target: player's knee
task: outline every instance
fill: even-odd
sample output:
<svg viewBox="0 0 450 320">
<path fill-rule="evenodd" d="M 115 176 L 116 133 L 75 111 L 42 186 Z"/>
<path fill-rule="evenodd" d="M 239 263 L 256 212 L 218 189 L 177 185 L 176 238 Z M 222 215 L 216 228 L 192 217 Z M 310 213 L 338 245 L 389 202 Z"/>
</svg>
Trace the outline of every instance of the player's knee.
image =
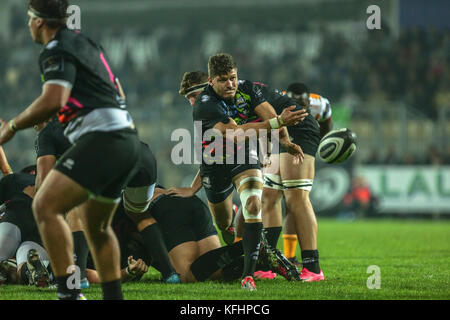
<svg viewBox="0 0 450 320">
<path fill-rule="evenodd" d="M 261 210 L 261 201 L 259 197 L 255 195 L 256 196 L 250 196 L 247 200 L 245 206 L 245 208 L 248 214 L 252 216 L 258 216 Z"/>
<path fill-rule="evenodd" d="M 37 197 L 33 200 L 32 205 L 32 209 L 34 217 L 37 222 L 45 220 L 49 218 L 51 213 L 50 212 L 49 208 L 47 208 L 44 201 L 39 197 Z"/>
<path fill-rule="evenodd" d="M 229 218 L 224 218 L 216 219 L 216 223 L 217 227 L 221 230 L 225 230 L 230 226 L 232 222 L 232 218 L 231 217 Z"/>
</svg>

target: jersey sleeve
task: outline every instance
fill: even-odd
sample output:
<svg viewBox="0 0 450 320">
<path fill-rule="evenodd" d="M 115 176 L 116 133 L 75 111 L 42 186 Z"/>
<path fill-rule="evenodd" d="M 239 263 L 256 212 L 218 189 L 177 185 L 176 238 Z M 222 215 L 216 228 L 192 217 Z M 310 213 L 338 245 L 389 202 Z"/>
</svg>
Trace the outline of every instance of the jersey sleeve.
<svg viewBox="0 0 450 320">
<path fill-rule="evenodd" d="M 212 98 L 208 95 L 203 95 L 196 103 L 194 107 L 193 114 L 193 121 L 202 121 L 202 126 L 208 129 L 212 128 L 219 122 L 226 124 L 230 121 L 228 114 L 226 113 L 220 105 L 220 102 Z"/>
<path fill-rule="evenodd" d="M 36 139 L 35 145 L 36 153 L 36 158 L 40 158 L 40 157 L 48 155 L 52 155 L 56 156 L 57 152 L 53 139 L 52 132 L 50 127 L 50 123 L 49 123 L 40 131 Z"/>
<path fill-rule="evenodd" d="M 68 82 L 73 86 L 76 76 L 76 64 L 75 60 L 72 56 L 65 52 L 56 48 L 52 49 L 44 49 L 40 56 L 39 61 L 42 79 L 44 83 L 48 81 L 56 81 L 60 80 Z"/>
<path fill-rule="evenodd" d="M 266 85 L 260 83 L 248 81 L 245 81 L 243 86 L 247 92 L 250 96 L 251 100 L 251 107 L 253 111 L 258 105 L 262 103 L 267 101 L 265 95 L 263 91 L 263 86 L 265 86 Z"/>
</svg>

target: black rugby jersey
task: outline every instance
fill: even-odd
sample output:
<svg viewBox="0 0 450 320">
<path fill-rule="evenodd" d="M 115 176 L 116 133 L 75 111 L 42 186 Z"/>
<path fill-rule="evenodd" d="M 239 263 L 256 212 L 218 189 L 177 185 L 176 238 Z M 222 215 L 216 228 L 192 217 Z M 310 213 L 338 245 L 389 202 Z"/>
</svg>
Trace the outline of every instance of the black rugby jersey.
<svg viewBox="0 0 450 320">
<path fill-rule="evenodd" d="M 52 40 L 42 50 L 39 60 L 41 71 L 42 81 L 47 84 L 55 83 L 69 88 L 71 93 L 66 105 L 60 108 L 57 114 L 59 120 L 64 127 L 64 134 L 72 143 L 85 134 L 91 132 L 106 132 L 127 129 L 135 129 L 131 115 L 126 110 L 125 102 L 120 93 L 116 78 L 111 69 L 106 55 L 101 47 L 79 32 L 70 30 L 66 28 L 62 28 L 57 32 Z"/>
<path fill-rule="evenodd" d="M 49 121 L 46 125 L 38 134 L 35 141 L 35 147 L 37 158 L 48 155 L 53 155 L 58 159 L 66 150 L 72 146 L 69 140 L 65 137 L 64 133 L 63 128 L 57 117 L 56 117 Z"/>
<path fill-rule="evenodd" d="M 254 82 L 254 85 L 260 89 L 263 95 L 266 99 L 273 107 L 279 116 L 283 111 L 286 108 L 293 105 L 297 105 L 294 111 L 302 110 L 300 106 L 298 106 L 295 100 L 285 95 L 279 90 L 270 88 L 270 87 L 263 83 L 258 82 Z"/>
<path fill-rule="evenodd" d="M 70 30 L 67 28 L 63 28 L 58 31 L 53 39 L 45 46 L 40 55 L 39 59 L 42 81 L 63 80 L 70 82 L 72 85 L 71 95 L 66 105 L 58 111 L 58 117 L 61 123 L 65 124 L 78 115 L 87 113 L 93 109 L 100 108 L 126 108 L 125 103 L 119 93 L 116 83 L 115 77 L 110 67 L 103 49 L 89 38 L 79 32 Z"/>
<path fill-rule="evenodd" d="M 201 139 L 204 150 L 212 142 L 217 138 L 214 136 L 208 141 L 203 140 L 204 135 L 207 130 L 211 129 L 219 122 L 227 124 L 231 118 L 239 125 L 245 124 L 251 122 L 257 122 L 261 121 L 254 111 L 257 106 L 266 101 L 259 86 L 257 86 L 250 81 L 244 80 L 239 80 L 236 94 L 234 98 L 225 100 L 217 95 L 212 87 L 208 85 L 196 99 L 193 109 L 193 118 L 194 122 L 201 121 L 201 137 L 196 136 L 195 139 Z M 236 153 L 236 144 L 232 150 L 226 150 L 226 141 L 223 137 L 223 156 L 226 157 L 234 156 Z M 202 157 L 202 163 L 211 164 L 206 158 Z M 215 150 L 211 148 L 208 152 L 214 155 Z M 246 142 L 245 147 L 248 153 L 248 145 Z"/>
<path fill-rule="evenodd" d="M 2 204 L 6 201 L 11 200 L 17 195 L 24 195 L 23 189 L 28 186 L 35 186 L 35 176 L 30 174 L 24 173 L 14 173 L 8 175 L 4 177 L 0 180 L 0 204 Z"/>
</svg>

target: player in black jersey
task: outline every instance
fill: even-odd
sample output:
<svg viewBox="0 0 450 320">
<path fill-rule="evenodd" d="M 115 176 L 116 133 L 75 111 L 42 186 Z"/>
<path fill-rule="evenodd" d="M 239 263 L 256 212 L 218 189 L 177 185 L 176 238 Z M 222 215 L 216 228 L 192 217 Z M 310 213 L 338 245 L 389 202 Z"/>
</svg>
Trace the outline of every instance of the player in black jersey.
<svg viewBox="0 0 450 320">
<path fill-rule="evenodd" d="M 263 213 L 264 226 L 273 232 L 277 231 L 273 238 L 273 245 L 276 245 L 281 230 L 282 220 L 281 200 L 284 195 L 286 204 L 287 216 L 291 218 L 286 222 L 292 224 L 289 229 L 295 230 L 301 250 L 302 262 L 302 268 L 300 279 L 304 281 L 320 281 L 325 279 L 319 264 L 319 254 L 317 246 L 317 236 L 318 228 L 315 214 L 309 196 L 313 184 L 315 169 L 315 156 L 321 137 L 319 124 L 311 113 L 304 121 L 295 126 L 288 128 L 289 134 L 293 142 L 301 146 L 305 154 L 304 163 L 299 163 L 281 146 L 279 154 L 271 154 L 271 165 L 264 168 Z M 272 91 L 272 99 L 278 100 L 273 104 L 278 114 L 292 101 L 288 96 L 276 91 Z M 307 99 L 294 101 L 302 108 L 308 108 Z M 309 97 L 309 90 L 300 93 Z"/>
<path fill-rule="evenodd" d="M 156 159 L 152 151 L 148 145 L 141 141 L 140 145 L 141 151 L 141 155 L 138 166 L 139 168 L 137 172 L 128 183 L 123 193 L 123 206 L 126 213 L 130 215 L 140 215 L 147 210 L 151 200 L 157 177 L 157 170 Z M 67 138 L 64 136 L 63 129 L 60 123 L 55 119 L 45 124 L 38 134 L 35 145 L 36 149 L 38 170 L 37 181 L 42 181 L 45 176 L 54 165 L 56 161 L 71 145 Z M 159 270 L 161 271 L 164 281 L 175 283 L 179 282 L 179 277 L 169 259 L 167 250 L 164 244 L 159 226 L 154 220 L 150 223 L 142 226 L 139 230 L 147 249 L 160 266 Z M 77 257 L 76 263 L 80 268 L 81 278 L 81 285 L 88 287 L 87 279 L 84 280 L 86 273 L 86 261 L 88 254 L 88 249 L 83 234 L 81 225 L 77 216 L 77 212 L 72 210 L 66 217 L 73 233 L 75 248 L 75 253 Z M 123 99 L 126 100 L 125 94 L 121 93 Z"/>
<path fill-rule="evenodd" d="M 0 180 L 0 283 L 2 278 L 7 279 L 6 283 L 19 284 L 23 283 L 37 285 L 35 286 L 46 287 L 52 282 L 52 276 L 51 269 L 47 269 L 49 266 L 49 259 L 43 247 L 37 226 L 33 216 L 32 207 L 32 199 L 34 195 L 35 174 L 33 170 L 28 170 L 35 166 L 30 166 L 30 168 L 25 168 L 19 173 L 13 173 L 6 176 Z M 11 260 L 14 256 L 16 260 Z"/>
<path fill-rule="evenodd" d="M 201 121 L 201 136 L 194 139 L 201 141 L 204 148 L 200 170 L 190 190 L 195 193 L 203 186 L 206 192 L 209 206 L 219 229 L 226 230 L 232 223 L 233 218 L 232 209 L 232 195 L 234 187 L 238 190 L 245 220 L 243 240 L 245 263 L 241 284 L 242 288 L 249 290 L 256 290 L 253 279 L 261 236 L 262 223 L 261 214 L 262 177 L 258 159 L 257 147 L 254 143 L 253 148 L 248 144 L 240 145 L 240 142 L 259 136 L 259 129 L 271 130 L 300 122 L 305 116 L 304 110 L 291 112 L 294 107 L 287 109 L 278 117 L 272 107 L 262 95 L 260 90 L 248 81 L 238 81 L 237 74 L 237 66 L 230 55 L 224 54 L 218 54 L 210 57 L 208 64 L 209 79 L 207 85 L 194 101 L 193 116 L 194 123 Z M 287 135 L 281 135 L 287 148 L 291 148 L 293 153 L 301 154 L 301 149 L 289 141 Z M 239 148 L 243 151 L 244 157 L 239 158 Z"/>
<path fill-rule="evenodd" d="M 110 226 L 110 221 L 117 207 L 122 191 L 135 172 L 140 153 L 139 140 L 131 117 L 120 94 L 118 84 L 102 47 L 81 33 L 66 29 L 67 8 L 68 4 L 66 0 L 30 0 L 28 10 L 30 35 L 34 41 L 44 46 L 39 58 L 43 88 L 42 94 L 22 113 L 8 122 L 1 121 L 0 134 L 0 145 L 10 140 L 18 130 L 26 129 L 49 119 L 56 113 L 65 130 L 65 134 L 71 143 L 76 142 L 59 160 L 54 169 L 52 169 L 39 189 L 33 201 L 33 210 L 43 242 L 50 257 L 58 288 L 58 298 L 63 299 L 83 299 L 79 289 L 70 289 L 67 284 L 70 275 L 68 268 L 74 265 L 72 236 L 62 214 L 77 206 L 82 204 L 83 225 L 102 285 L 104 299 L 123 299 L 120 280 L 119 250 L 116 238 Z"/>
</svg>

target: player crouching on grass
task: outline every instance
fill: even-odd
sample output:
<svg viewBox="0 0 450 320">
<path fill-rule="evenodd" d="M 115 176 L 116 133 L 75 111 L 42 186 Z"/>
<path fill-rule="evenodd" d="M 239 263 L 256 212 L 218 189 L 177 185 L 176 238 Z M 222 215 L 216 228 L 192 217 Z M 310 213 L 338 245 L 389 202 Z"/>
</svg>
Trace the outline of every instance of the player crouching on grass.
<svg viewBox="0 0 450 320">
<path fill-rule="evenodd" d="M 186 283 L 210 280 L 232 281 L 240 279 L 244 270 L 244 250 L 242 241 L 225 246 L 221 244 L 208 207 L 196 196 L 184 197 L 170 196 L 169 191 L 157 185 L 148 211 L 143 214 L 137 214 L 133 216 L 134 223 L 138 226 L 143 226 L 156 220 L 160 225 L 165 243 L 169 252 L 170 259 L 180 277 L 182 282 Z M 276 256 L 262 244 L 259 248 L 257 269 L 271 270 L 280 274 L 288 280 L 292 280 L 284 271 L 290 265 L 288 260 L 282 256 Z M 152 259 L 142 258 L 148 261 Z"/>
</svg>

